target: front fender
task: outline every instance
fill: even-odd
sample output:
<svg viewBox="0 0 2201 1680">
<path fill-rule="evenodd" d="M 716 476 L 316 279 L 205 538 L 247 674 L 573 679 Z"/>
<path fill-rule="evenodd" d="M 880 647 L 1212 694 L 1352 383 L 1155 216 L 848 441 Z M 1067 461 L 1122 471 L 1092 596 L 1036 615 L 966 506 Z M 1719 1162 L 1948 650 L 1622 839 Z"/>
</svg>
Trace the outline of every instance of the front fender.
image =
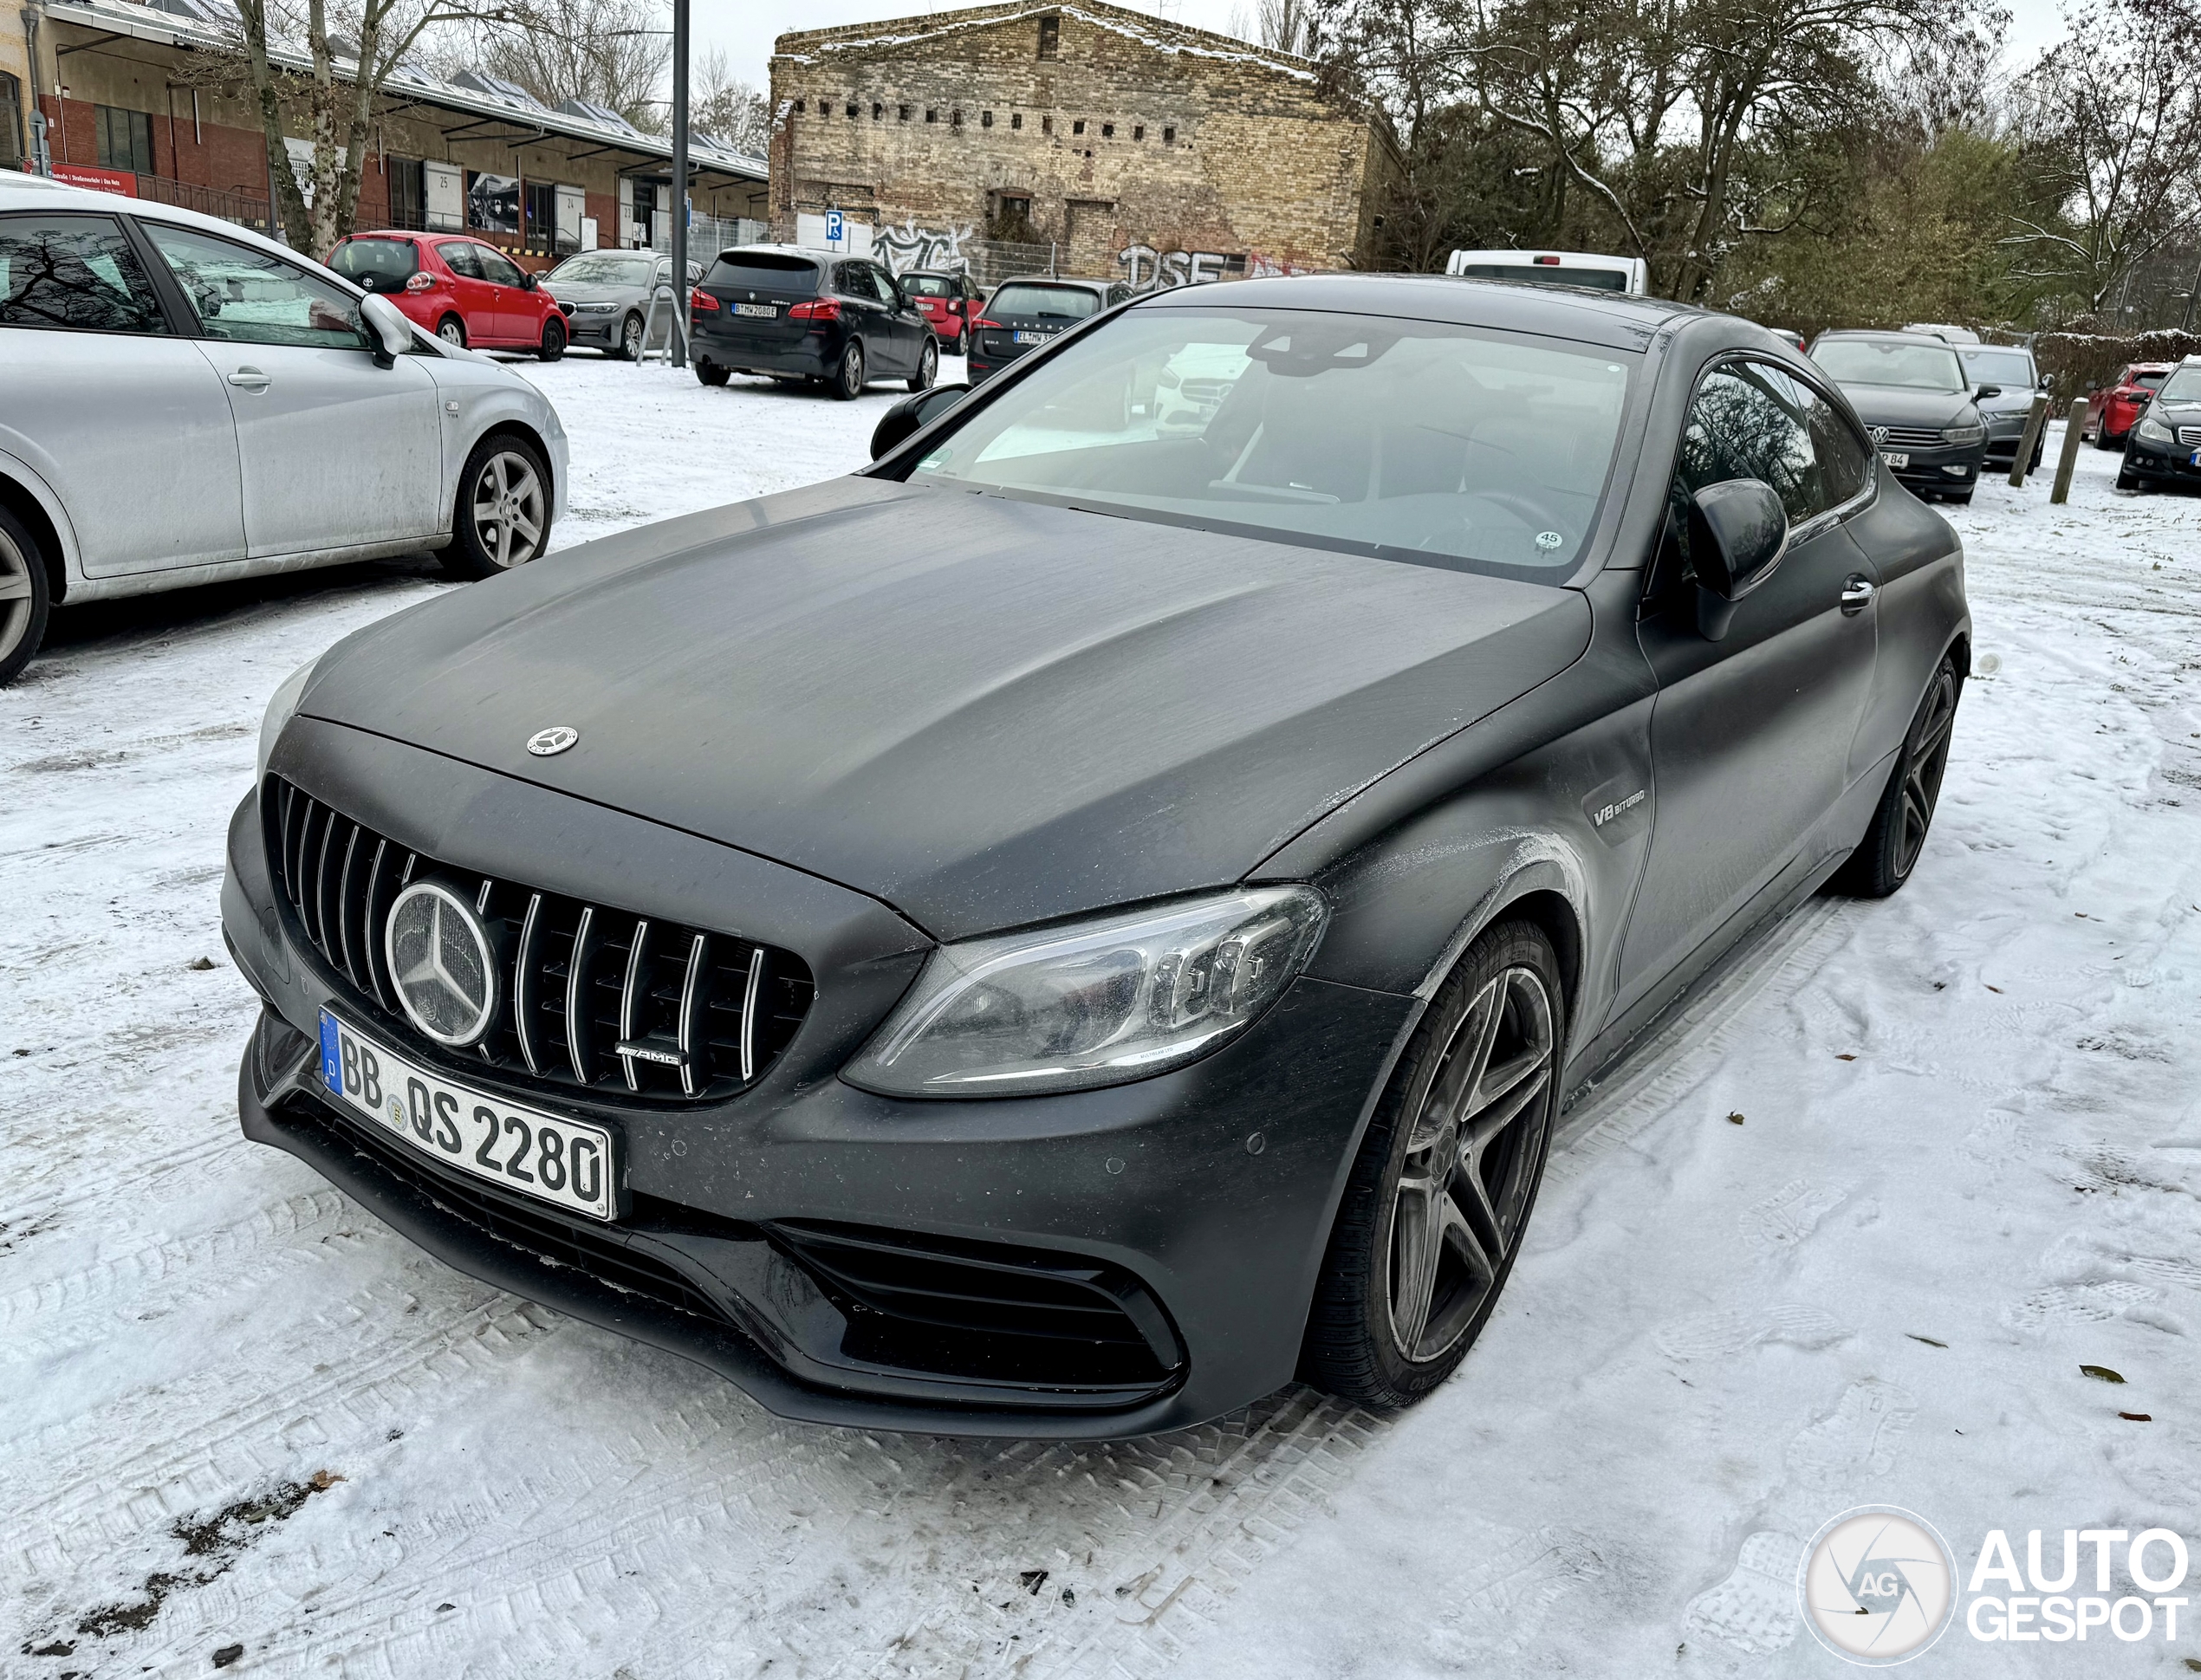
<svg viewBox="0 0 2201 1680">
<path fill-rule="evenodd" d="M 39 506 L 57 536 L 66 584 L 62 593 L 65 598 L 84 581 L 79 542 L 66 508 L 44 476 L 16 446 L 22 444 L 35 451 L 36 446 L 16 432 L 0 438 L 0 476 L 14 483 Z"/>
</svg>

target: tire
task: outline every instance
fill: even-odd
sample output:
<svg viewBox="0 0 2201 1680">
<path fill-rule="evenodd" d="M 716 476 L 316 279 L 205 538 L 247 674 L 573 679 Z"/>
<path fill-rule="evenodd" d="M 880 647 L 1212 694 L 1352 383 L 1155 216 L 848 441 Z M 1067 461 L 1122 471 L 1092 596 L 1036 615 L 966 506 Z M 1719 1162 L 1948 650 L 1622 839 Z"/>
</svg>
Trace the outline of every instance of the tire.
<svg viewBox="0 0 2201 1680">
<path fill-rule="evenodd" d="M 2113 439 L 2107 431 L 2106 425 L 2097 429 L 2093 440 L 2097 450 L 2109 451 L 2121 448 L 2124 441 L 2121 438 Z"/>
<path fill-rule="evenodd" d="M 698 360 L 694 364 L 696 373 L 699 382 L 707 386 L 723 386 L 728 384 L 730 375 L 730 369 L 705 360 Z"/>
<path fill-rule="evenodd" d="M 48 626 L 51 604 L 51 580 L 44 554 L 27 527 L 7 509 L 0 506 L 0 687 L 10 682 L 37 652 Z"/>
<path fill-rule="evenodd" d="M 2127 464 L 2120 466 L 2113 484 L 2117 490 L 2136 491 L 2146 489 L 2144 483 Z"/>
<path fill-rule="evenodd" d="M 957 357 L 964 357 L 967 354 L 967 330 L 959 328 L 948 354 Z"/>
<path fill-rule="evenodd" d="M 644 324 L 640 315 L 629 313 L 622 321 L 619 339 L 611 354 L 614 358 L 632 361 L 639 360 L 643 345 Z"/>
<path fill-rule="evenodd" d="M 1516 1257 L 1541 1181 L 1558 1106 L 1566 1014 L 1556 957 L 1542 930 L 1516 919 L 1487 931 L 1475 941 L 1431 1003 L 1363 1138 L 1331 1236 L 1309 1321 L 1302 1367 L 1308 1380 L 1338 1397 L 1386 1410 L 1408 1405 L 1437 1387 L 1458 1367 L 1493 1310 Z M 1494 1094 L 1484 1089 L 1494 1067 L 1506 1080 Z M 1481 1140 L 1463 1143 L 1463 1119 Z"/>
<path fill-rule="evenodd" d="M 542 337 L 536 354 L 539 360 L 545 363 L 555 362 L 562 359 L 568 347 L 568 334 L 563 320 L 554 318 L 544 322 Z"/>
<path fill-rule="evenodd" d="M 827 382 L 829 393 L 840 400 L 854 400 L 862 394 L 867 374 L 862 341 L 853 337 L 846 346 L 834 373 Z"/>
<path fill-rule="evenodd" d="M 456 315 L 447 315 L 438 323 L 436 330 L 438 337 L 461 347 L 465 347 L 467 341 L 466 329 L 463 320 Z"/>
<path fill-rule="evenodd" d="M 914 393 L 930 390 L 937 379 L 938 363 L 938 353 L 935 341 L 929 336 L 921 348 L 918 369 L 908 381 L 908 390 Z"/>
<path fill-rule="evenodd" d="M 1968 506 L 1971 504 L 1976 490 L 1968 490 L 1960 496 L 1952 496 L 1947 498 L 1954 504 L 1959 506 Z"/>
<path fill-rule="evenodd" d="M 534 446 L 511 433 L 497 433 L 477 444 L 462 471 L 453 522 L 454 538 L 438 558 L 446 574 L 464 580 L 481 580 L 523 564 L 543 554 L 551 530 L 552 489 L 547 466 Z"/>
<path fill-rule="evenodd" d="M 1888 782 L 1860 844 L 1837 876 L 1836 887 L 1856 897 L 1879 898 L 1889 897 L 1902 887 L 1912 873 L 1928 834 L 1945 769 L 1962 681 L 1952 657 L 1945 657 L 1934 673 L 1906 733 Z"/>
<path fill-rule="evenodd" d="M 2044 455 L 2044 439 L 2036 438 L 2028 465 L 2027 470 L 2029 477 L 2039 470 Z"/>
</svg>

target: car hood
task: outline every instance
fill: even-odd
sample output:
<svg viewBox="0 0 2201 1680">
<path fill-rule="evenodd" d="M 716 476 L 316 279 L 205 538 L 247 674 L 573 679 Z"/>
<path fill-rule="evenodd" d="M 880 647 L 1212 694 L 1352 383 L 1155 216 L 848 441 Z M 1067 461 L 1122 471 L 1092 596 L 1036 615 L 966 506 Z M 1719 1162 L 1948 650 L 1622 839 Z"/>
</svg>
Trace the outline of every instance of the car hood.
<svg viewBox="0 0 2201 1680">
<path fill-rule="evenodd" d="M 1841 386 L 1861 420 L 1867 425 L 1935 427 L 1977 423 L 1977 412 L 1967 392 L 1927 391 L 1899 386 L 1844 383 Z"/>
<path fill-rule="evenodd" d="M 623 285 L 583 284 L 565 282 L 542 282 L 541 289 L 561 302 L 616 302 L 639 301 L 647 295 L 647 288 Z"/>
<path fill-rule="evenodd" d="M 873 894 L 945 939 L 1237 880 L 1297 832 L 1401 763 L 1563 669 L 1587 646 L 1591 613 L 1579 592 L 939 489 L 852 478 L 642 528 L 452 593 L 358 632 L 320 663 L 300 710 L 711 838 Z M 579 730 L 578 744 L 554 757 L 530 756 L 529 736 L 561 723 Z"/>
</svg>

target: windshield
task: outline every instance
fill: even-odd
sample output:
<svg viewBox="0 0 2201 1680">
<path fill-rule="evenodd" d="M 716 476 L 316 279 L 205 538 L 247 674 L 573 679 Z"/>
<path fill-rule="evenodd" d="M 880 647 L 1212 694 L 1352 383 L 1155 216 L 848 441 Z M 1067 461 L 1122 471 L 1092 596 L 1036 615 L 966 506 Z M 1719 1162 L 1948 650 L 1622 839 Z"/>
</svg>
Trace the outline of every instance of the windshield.
<svg viewBox="0 0 2201 1680">
<path fill-rule="evenodd" d="M 583 285 L 647 287 L 658 260 L 653 254 L 594 252 L 573 256 L 563 262 L 545 276 L 547 281 Z"/>
<path fill-rule="evenodd" d="M 2159 396 L 2166 402 L 2201 402 L 2201 366 L 2184 366 L 2171 373 L 2166 379 L 2160 374 L 2154 377 L 2164 380 L 2157 388 Z"/>
<path fill-rule="evenodd" d="M 954 295 L 953 284 L 945 277 L 932 275 L 905 274 L 899 278 L 905 293 L 916 296 L 945 298 Z"/>
<path fill-rule="evenodd" d="M 2021 349 L 1996 347 L 1959 349 L 1958 354 L 1971 381 L 1976 385 L 1994 384 L 2009 389 L 2029 389 L 2035 384 L 2035 370 L 2029 354 Z"/>
<path fill-rule="evenodd" d="M 1237 529 L 1546 579 L 1572 568 L 1594 526 L 1615 451 L 1633 356 L 1424 321 L 1308 311 L 1171 308 L 1136 309 L 1083 337 L 982 408 L 912 469 L 908 480 L 1029 494 L 1205 527 Z"/>
<path fill-rule="evenodd" d="M 1823 339 L 1810 351 L 1811 358 L 1838 382 L 1899 386 L 1946 392 L 1967 389 L 1969 385 L 1955 352 L 1943 345 L 1862 339 Z"/>
<path fill-rule="evenodd" d="M 402 285 L 418 269 L 417 248 L 412 241 L 380 238 L 352 238 L 339 247 L 330 258 L 329 267 L 372 291 L 377 280 Z"/>
<path fill-rule="evenodd" d="M 1067 319 L 1083 319 L 1095 314 L 1101 306 L 1096 293 L 1083 288 L 1014 283 L 1004 284 L 988 304 L 990 315 Z"/>
</svg>

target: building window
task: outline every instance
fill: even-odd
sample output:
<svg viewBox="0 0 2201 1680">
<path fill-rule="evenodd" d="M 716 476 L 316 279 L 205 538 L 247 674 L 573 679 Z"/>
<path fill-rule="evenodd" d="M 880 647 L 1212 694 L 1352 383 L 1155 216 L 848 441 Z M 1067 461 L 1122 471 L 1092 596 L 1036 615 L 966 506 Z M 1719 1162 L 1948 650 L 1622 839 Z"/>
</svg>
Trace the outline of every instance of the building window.
<svg viewBox="0 0 2201 1680">
<path fill-rule="evenodd" d="M 21 85 L 16 76 L 0 71 L 0 168 L 19 168 L 23 158 L 23 133 Z"/>
<path fill-rule="evenodd" d="M 1060 16 L 1048 15 L 1038 19 L 1038 36 L 1037 56 L 1042 60 L 1052 60 L 1059 58 Z"/>
<path fill-rule="evenodd" d="M 984 128 L 990 128 L 993 125 L 993 113 L 990 111 L 984 111 L 981 114 L 981 126 Z"/>
<path fill-rule="evenodd" d="M 1101 134 L 1102 139 L 1113 139 L 1114 132 L 1114 125 L 1111 123 L 1104 123 L 1102 126 Z"/>
<path fill-rule="evenodd" d="M 98 161 L 101 167 L 149 174 L 154 173 L 152 118 L 148 114 L 105 106 L 94 106 Z"/>
<path fill-rule="evenodd" d="M 831 108 L 830 101 L 821 98 L 819 103 L 818 114 L 821 120 L 829 119 Z"/>
<path fill-rule="evenodd" d="M 911 120 L 912 113 L 912 107 L 906 104 L 898 105 L 898 120 L 906 122 Z"/>
<path fill-rule="evenodd" d="M 958 108 L 951 110 L 950 126 L 959 128 L 962 125 L 963 120 L 961 111 Z"/>
<path fill-rule="evenodd" d="M 798 97 L 794 102 L 794 112 L 799 115 L 806 113 L 806 101 Z"/>
<path fill-rule="evenodd" d="M 1145 132 L 1144 125 L 1134 125 L 1132 139 L 1135 141 L 1143 141 Z"/>
<path fill-rule="evenodd" d="M 1174 144 L 1175 132 L 1173 126 L 1165 126 L 1163 130 L 1162 141 L 1165 146 Z"/>
<path fill-rule="evenodd" d="M 1002 194 L 997 198 L 988 231 L 989 237 L 1016 242 L 1030 242 L 1032 236 L 1030 223 L 1030 198 L 1025 195 Z"/>
<path fill-rule="evenodd" d="M 1051 115 L 1042 115 L 1042 133 L 1049 134 L 1053 133 L 1053 120 Z"/>
<path fill-rule="evenodd" d="M 1081 136 L 1084 134 L 1086 128 L 1086 120 L 1075 120 L 1073 126 L 1073 136 Z"/>
<path fill-rule="evenodd" d="M 853 101 L 846 102 L 844 112 L 845 118 L 852 120 L 857 119 L 860 114 L 858 103 Z"/>
<path fill-rule="evenodd" d="M 937 122 L 937 112 L 936 108 L 927 107 L 925 115 L 925 121 L 928 124 L 933 124 Z"/>
<path fill-rule="evenodd" d="M 425 181 L 422 161 L 390 155 L 384 160 L 388 185 L 390 227 L 405 230 L 425 230 L 426 227 Z"/>
<path fill-rule="evenodd" d="M 1021 113 L 1013 113 L 1010 118 L 1010 126 L 1012 130 L 1021 130 L 1023 123 L 1023 116 Z"/>
</svg>

